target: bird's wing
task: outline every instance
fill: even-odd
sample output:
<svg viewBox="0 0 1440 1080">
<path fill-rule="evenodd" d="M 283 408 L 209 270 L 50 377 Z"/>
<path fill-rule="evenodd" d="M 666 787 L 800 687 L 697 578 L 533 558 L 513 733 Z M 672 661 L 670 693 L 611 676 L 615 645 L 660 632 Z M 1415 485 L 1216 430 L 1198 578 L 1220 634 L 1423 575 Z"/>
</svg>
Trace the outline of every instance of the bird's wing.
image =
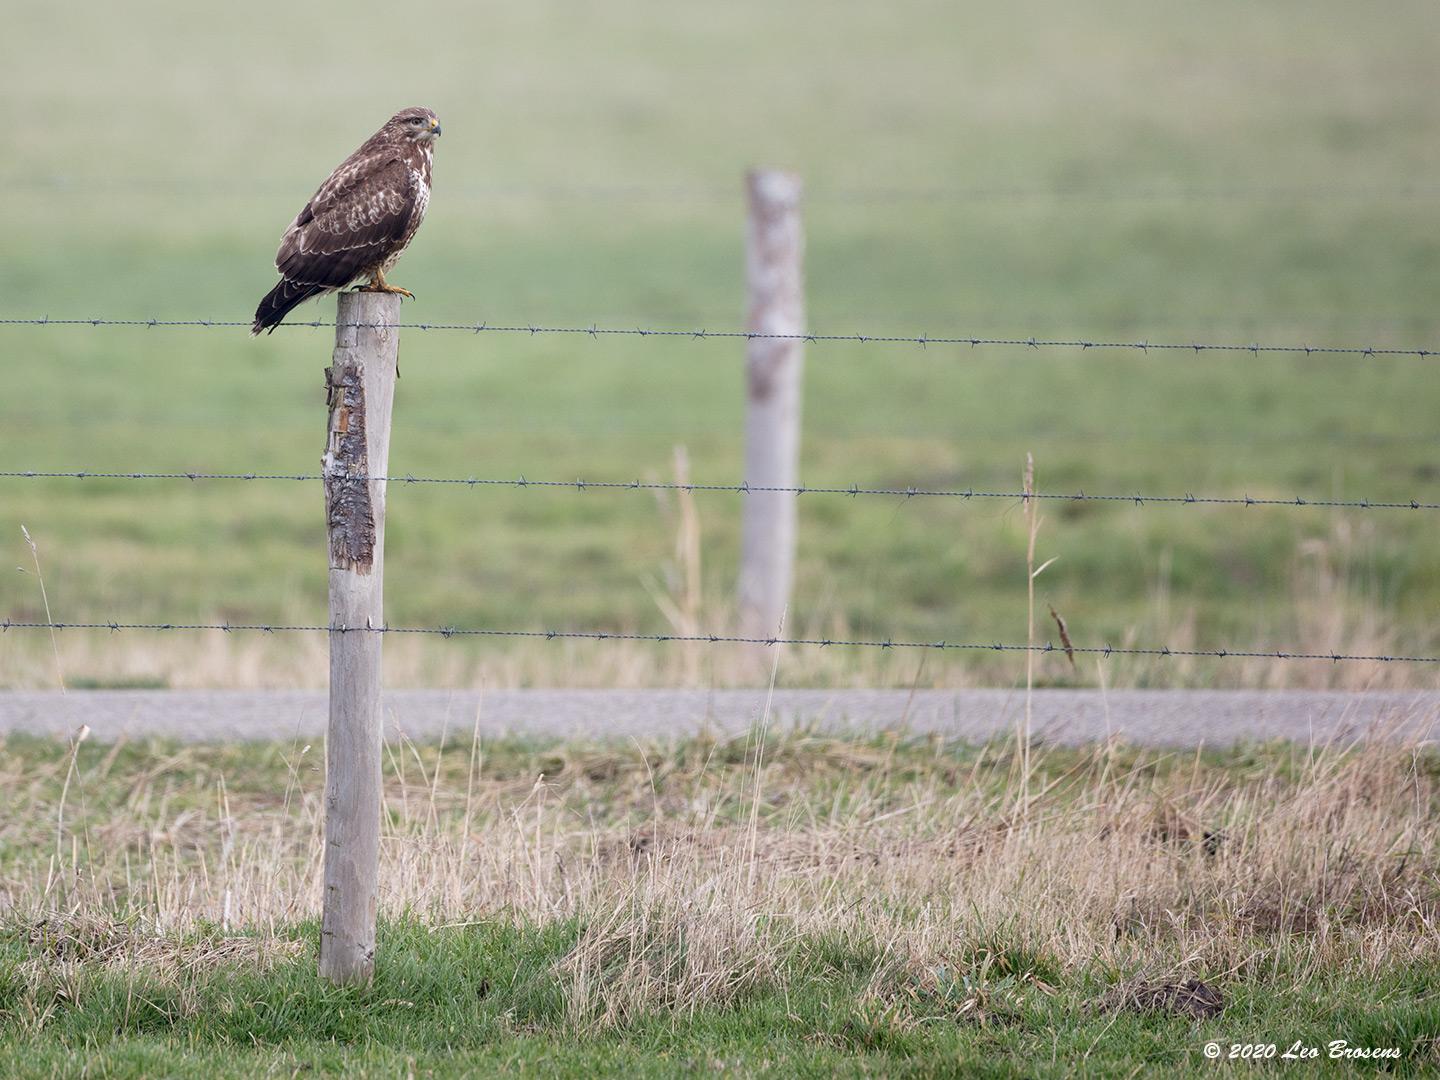
<svg viewBox="0 0 1440 1080">
<path fill-rule="evenodd" d="M 343 287 L 384 259 L 405 232 L 415 208 L 418 188 L 409 167 L 394 150 L 380 154 L 353 157 L 342 164 L 316 193 L 286 231 L 276 257 L 276 267 L 287 280 L 335 288 Z"/>
</svg>

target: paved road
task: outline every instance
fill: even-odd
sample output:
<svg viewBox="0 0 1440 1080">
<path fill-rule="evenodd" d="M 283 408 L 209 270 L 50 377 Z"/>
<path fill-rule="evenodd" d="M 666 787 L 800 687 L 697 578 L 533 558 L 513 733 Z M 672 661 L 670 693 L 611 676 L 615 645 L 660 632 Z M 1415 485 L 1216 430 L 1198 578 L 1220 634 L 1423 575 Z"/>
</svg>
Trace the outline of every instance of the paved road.
<svg viewBox="0 0 1440 1080">
<path fill-rule="evenodd" d="M 1070 744 L 1099 740 L 1112 732 L 1132 742 L 1162 746 L 1229 745 L 1242 741 L 1286 738 L 1302 742 L 1370 737 L 1434 739 L 1440 732 L 1440 692 L 1370 692 L 1131 691 L 1043 690 L 1034 694 L 1033 731 L 1047 741 Z M 481 734 L 523 733 L 539 736 L 660 736 L 691 733 L 706 727 L 724 735 L 743 731 L 762 716 L 764 691 L 575 691 L 511 690 L 507 691 L 396 691 L 386 694 L 387 732 L 436 738 L 443 731 L 469 736 L 478 715 Z M 81 691 L 64 696 L 54 692 L 0 692 L 0 730 L 64 735 L 87 723 L 97 739 L 153 734 L 193 741 L 230 741 L 273 738 L 318 738 L 325 728 L 326 698 L 322 691 Z M 1003 690 L 927 691 L 851 690 L 788 690 L 775 693 L 771 723 L 784 726 L 808 724 L 835 731 L 907 730 L 980 740 L 1012 730 L 1024 709 L 1024 692 Z"/>
</svg>

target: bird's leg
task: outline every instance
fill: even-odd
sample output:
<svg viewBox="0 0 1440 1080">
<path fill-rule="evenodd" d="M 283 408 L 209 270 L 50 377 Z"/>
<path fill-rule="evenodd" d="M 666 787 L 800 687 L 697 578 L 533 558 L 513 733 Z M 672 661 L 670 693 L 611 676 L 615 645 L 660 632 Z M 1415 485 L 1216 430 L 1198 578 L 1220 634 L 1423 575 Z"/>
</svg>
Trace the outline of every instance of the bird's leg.
<svg viewBox="0 0 1440 1080">
<path fill-rule="evenodd" d="M 385 281 L 382 270 L 377 269 L 368 283 L 357 287 L 357 291 L 397 294 L 414 300 L 414 294 L 407 289 L 389 284 Z"/>
</svg>

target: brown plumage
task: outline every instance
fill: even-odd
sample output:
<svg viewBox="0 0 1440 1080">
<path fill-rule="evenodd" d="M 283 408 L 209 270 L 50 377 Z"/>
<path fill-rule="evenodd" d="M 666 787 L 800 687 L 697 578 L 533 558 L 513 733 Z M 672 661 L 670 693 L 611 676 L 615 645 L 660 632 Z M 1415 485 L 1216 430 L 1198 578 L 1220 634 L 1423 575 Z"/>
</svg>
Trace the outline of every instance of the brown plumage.
<svg viewBox="0 0 1440 1080">
<path fill-rule="evenodd" d="M 433 144 L 441 131 L 437 116 L 428 108 L 403 109 L 334 170 L 284 232 L 275 263 L 283 279 L 259 302 L 251 335 L 274 329 L 291 310 L 305 301 L 362 281 L 366 290 L 412 294 L 386 282 L 384 276 L 411 242 L 423 219 L 429 201 Z"/>
</svg>

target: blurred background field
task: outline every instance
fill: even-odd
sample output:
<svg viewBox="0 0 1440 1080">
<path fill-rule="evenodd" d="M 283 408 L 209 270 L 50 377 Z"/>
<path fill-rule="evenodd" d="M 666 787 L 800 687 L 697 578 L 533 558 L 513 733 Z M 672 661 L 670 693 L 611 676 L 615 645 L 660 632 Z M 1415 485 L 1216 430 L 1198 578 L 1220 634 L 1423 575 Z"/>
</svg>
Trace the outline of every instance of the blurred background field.
<svg viewBox="0 0 1440 1080">
<path fill-rule="evenodd" d="M 327 171 L 400 106 L 432 105 L 444 121 L 428 222 L 392 278 L 419 294 L 406 321 L 738 329 L 743 323 L 741 173 L 751 164 L 791 167 L 805 176 L 809 318 L 815 331 L 1439 348 L 1440 78 L 1432 58 L 1440 14 L 1434 4 L 1244 3 L 784 4 L 279 5 L 186 10 L 140 1 L 8 8 L 0 89 L 0 316 L 247 319 L 272 280 L 278 234 Z M 807 354 L 803 479 L 808 484 L 1017 488 L 1026 451 L 1035 453 L 1040 490 L 1440 501 L 1436 360 L 825 344 Z M 1439 648 L 1440 558 L 1433 512 L 1049 505 L 1040 537 L 1040 599 L 1064 613 L 1075 641 L 1423 653 Z M 739 480 L 744 357 L 737 342 L 409 333 L 404 337 L 391 472 L 404 475 L 668 480 L 680 444 L 699 483 Z M 254 342 L 243 329 L 0 328 L 0 468 L 315 472 L 321 450 L 329 330 L 288 329 Z M 699 494 L 703 595 L 682 597 L 675 501 L 632 493 L 413 487 L 391 490 L 386 613 L 393 624 L 668 631 L 670 603 L 685 600 L 708 630 L 727 626 L 738 543 L 739 497 Z M 325 562 L 319 485 L 84 481 L 0 481 L 0 615 L 44 614 L 19 525 L 36 536 L 55 619 L 325 621 Z M 803 497 L 794 632 L 1012 641 L 1024 639 L 1024 517 L 1016 503 Z M 754 678 L 717 652 L 434 642 L 390 648 L 391 683 L 625 684 Z M 67 674 L 78 684 L 320 685 L 324 644 L 67 634 L 59 642 Z M 1434 672 L 1395 666 L 1161 663 L 1112 666 L 1117 683 L 1435 685 Z M 836 655 L 786 660 L 789 681 L 888 683 L 1014 682 L 1017 658 Z M 51 683 L 48 639 L 0 637 L 0 685 Z M 1046 658 L 1044 681 L 1094 682 L 1097 671 Z M 296 317 L 333 318 L 331 299 Z"/>
</svg>

